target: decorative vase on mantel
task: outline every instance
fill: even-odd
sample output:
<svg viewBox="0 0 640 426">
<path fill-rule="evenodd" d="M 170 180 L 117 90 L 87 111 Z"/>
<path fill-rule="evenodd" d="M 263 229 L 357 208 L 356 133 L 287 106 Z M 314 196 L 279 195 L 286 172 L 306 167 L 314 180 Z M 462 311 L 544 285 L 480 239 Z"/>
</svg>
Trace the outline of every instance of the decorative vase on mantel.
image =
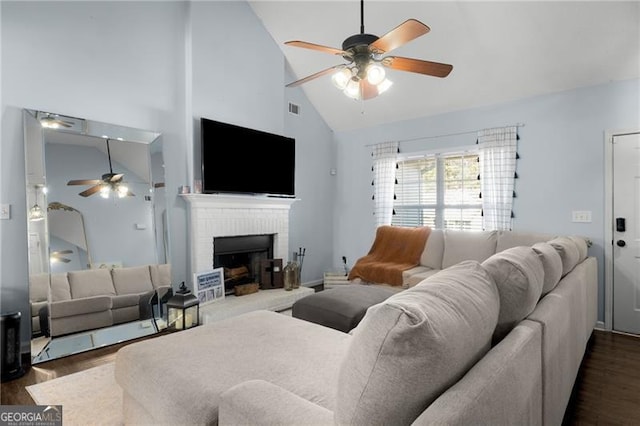
<svg viewBox="0 0 640 426">
<path fill-rule="evenodd" d="M 284 290 L 289 291 L 298 288 L 300 284 L 299 281 L 299 268 L 297 262 L 294 260 L 289 260 L 283 271 L 284 273 Z"/>
</svg>

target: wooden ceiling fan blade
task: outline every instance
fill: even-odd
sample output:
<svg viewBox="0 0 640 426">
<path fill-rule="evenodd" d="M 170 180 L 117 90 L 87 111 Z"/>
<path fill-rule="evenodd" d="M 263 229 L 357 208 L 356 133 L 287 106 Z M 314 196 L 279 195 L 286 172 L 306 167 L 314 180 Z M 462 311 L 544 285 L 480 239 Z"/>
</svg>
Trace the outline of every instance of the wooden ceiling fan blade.
<svg viewBox="0 0 640 426">
<path fill-rule="evenodd" d="M 360 87 L 362 99 L 365 100 L 371 99 L 378 96 L 380 94 L 378 89 L 377 86 L 373 85 L 366 80 L 367 79 L 363 79 L 361 80 L 360 81 Z"/>
<path fill-rule="evenodd" d="M 447 64 L 410 58 L 389 56 L 385 58 L 381 61 L 382 65 L 396 70 L 412 72 L 438 77 L 447 77 L 454 67 L 451 64 Z"/>
<path fill-rule="evenodd" d="M 72 185 L 95 185 L 102 182 L 101 180 L 91 179 L 93 180 L 72 180 L 68 181 L 67 185 L 71 186 Z"/>
<path fill-rule="evenodd" d="M 109 178 L 109 181 L 114 183 L 119 181 L 123 178 L 124 174 L 115 174 Z"/>
<path fill-rule="evenodd" d="M 102 186 L 103 185 L 99 184 L 79 193 L 80 196 L 87 197 L 99 192 Z"/>
<path fill-rule="evenodd" d="M 314 50 L 326 53 L 337 55 L 344 55 L 348 54 L 348 53 L 340 49 L 335 48 L 308 42 L 294 40 L 292 41 L 288 41 L 284 43 L 286 45 Z"/>
<path fill-rule="evenodd" d="M 56 251 L 52 252 L 52 256 L 58 256 L 64 254 L 69 254 L 73 253 L 73 251 L 69 249 L 65 249 L 67 250 Z"/>
<path fill-rule="evenodd" d="M 323 70 L 291 83 L 287 84 L 286 87 L 295 87 L 312 80 L 333 72 L 335 70 L 343 67 L 343 65 L 338 65 Z"/>
<path fill-rule="evenodd" d="M 388 52 L 401 46 L 429 32 L 430 28 L 423 23 L 415 19 L 409 19 L 387 33 L 374 42 L 370 44 L 370 48 L 376 53 L 381 53 Z"/>
</svg>

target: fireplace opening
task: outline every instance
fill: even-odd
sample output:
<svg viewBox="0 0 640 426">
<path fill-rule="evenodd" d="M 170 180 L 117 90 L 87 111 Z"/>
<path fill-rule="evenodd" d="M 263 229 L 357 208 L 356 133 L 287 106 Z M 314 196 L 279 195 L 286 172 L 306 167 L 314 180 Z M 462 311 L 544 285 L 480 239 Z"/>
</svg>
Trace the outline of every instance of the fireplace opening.
<svg viewBox="0 0 640 426">
<path fill-rule="evenodd" d="M 263 235 L 248 235 L 224 237 L 214 237 L 213 241 L 214 249 L 214 268 L 224 268 L 225 292 L 226 295 L 233 294 L 235 285 L 260 282 L 260 270 L 261 260 L 273 259 L 273 252 L 274 234 L 265 234 Z"/>
</svg>

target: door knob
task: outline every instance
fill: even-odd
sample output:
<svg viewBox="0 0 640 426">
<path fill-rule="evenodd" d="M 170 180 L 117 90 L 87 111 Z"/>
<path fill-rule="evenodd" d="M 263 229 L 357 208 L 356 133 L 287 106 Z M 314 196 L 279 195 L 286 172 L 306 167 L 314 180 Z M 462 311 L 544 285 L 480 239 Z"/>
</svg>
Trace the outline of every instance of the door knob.
<svg viewBox="0 0 640 426">
<path fill-rule="evenodd" d="M 626 246 L 626 242 L 623 240 L 619 240 L 615 243 L 620 247 L 622 247 Z"/>
</svg>

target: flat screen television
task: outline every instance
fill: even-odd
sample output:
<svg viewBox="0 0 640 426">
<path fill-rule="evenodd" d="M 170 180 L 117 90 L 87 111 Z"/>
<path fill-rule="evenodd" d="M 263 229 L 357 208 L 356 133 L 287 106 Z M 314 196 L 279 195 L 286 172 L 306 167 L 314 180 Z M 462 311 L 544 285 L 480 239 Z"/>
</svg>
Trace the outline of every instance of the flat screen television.
<svg viewBox="0 0 640 426">
<path fill-rule="evenodd" d="M 221 193 L 231 193 L 291 197 L 295 197 L 295 140 L 296 139 L 201 117 L 201 138 L 202 188 L 204 194 Z"/>
</svg>

